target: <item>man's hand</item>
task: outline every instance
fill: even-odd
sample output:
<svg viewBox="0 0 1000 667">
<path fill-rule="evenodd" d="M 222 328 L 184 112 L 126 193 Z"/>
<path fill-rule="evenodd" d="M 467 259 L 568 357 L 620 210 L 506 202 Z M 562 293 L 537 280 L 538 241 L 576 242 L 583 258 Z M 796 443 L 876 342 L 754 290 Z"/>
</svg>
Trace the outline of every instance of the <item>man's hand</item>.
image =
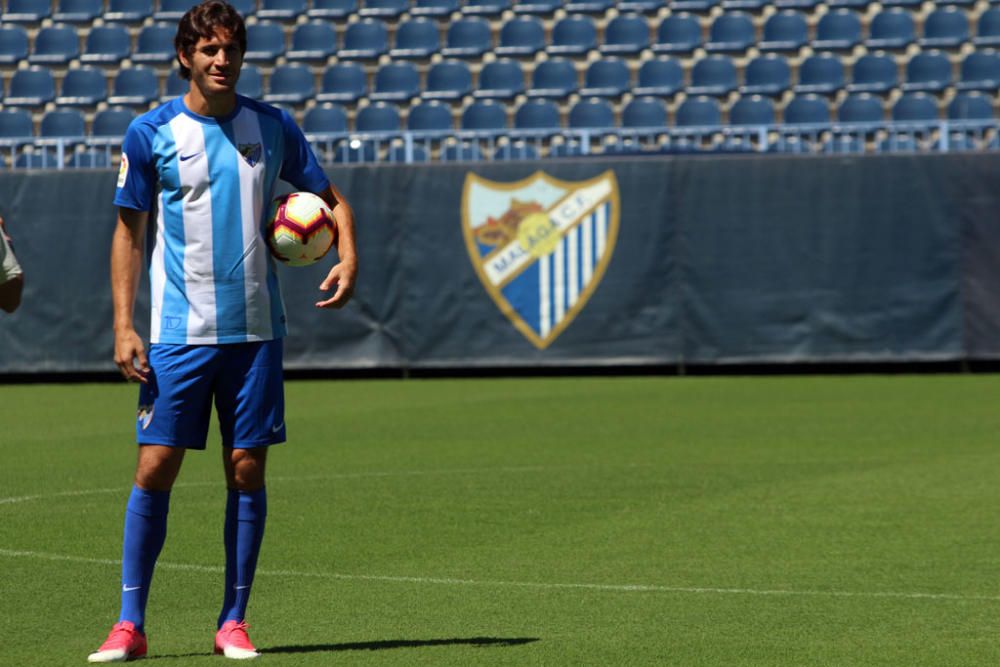
<svg viewBox="0 0 1000 667">
<path fill-rule="evenodd" d="M 115 333 L 115 351 L 114 360 L 120 371 L 126 380 L 147 383 L 150 370 L 146 353 L 141 338 L 134 329 L 131 329 Z"/>
<path fill-rule="evenodd" d="M 353 294 L 357 271 L 356 264 L 345 262 L 341 262 L 332 267 L 325 280 L 321 283 L 320 288 L 323 292 L 328 292 L 336 286 L 336 290 L 331 298 L 319 301 L 314 304 L 320 308 L 340 308 L 347 304 Z"/>
</svg>

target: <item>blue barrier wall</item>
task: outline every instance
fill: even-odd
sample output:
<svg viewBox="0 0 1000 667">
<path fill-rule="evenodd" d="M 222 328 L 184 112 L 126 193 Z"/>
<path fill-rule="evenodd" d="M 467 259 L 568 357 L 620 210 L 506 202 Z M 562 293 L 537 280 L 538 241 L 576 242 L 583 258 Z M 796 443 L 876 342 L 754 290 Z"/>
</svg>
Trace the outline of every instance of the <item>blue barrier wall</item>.
<svg viewBox="0 0 1000 667">
<path fill-rule="evenodd" d="M 776 362 L 910 361 L 1000 358 L 1000 156 L 984 154 L 880 155 L 837 158 L 806 156 L 691 157 L 522 163 L 342 168 L 329 172 L 357 209 L 361 273 L 355 301 L 342 312 L 317 311 L 312 305 L 328 265 L 280 270 L 290 327 L 285 356 L 288 368 L 388 368 Z M 104 170 L 0 174 L 0 212 L 7 220 L 28 280 L 22 309 L 0 319 L 0 373 L 112 370 L 111 304 L 108 272 L 115 174 Z M 147 295 L 143 285 L 137 317 L 145 331 Z"/>
</svg>

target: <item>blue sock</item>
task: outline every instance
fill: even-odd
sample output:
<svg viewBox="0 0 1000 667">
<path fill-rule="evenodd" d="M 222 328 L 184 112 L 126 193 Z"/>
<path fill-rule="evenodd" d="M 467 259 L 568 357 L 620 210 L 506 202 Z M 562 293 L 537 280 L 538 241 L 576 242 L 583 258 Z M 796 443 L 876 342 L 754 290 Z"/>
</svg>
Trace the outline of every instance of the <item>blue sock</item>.
<svg viewBox="0 0 1000 667">
<path fill-rule="evenodd" d="M 136 486 L 132 490 L 127 506 L 125 518 L 123 547 L 121 612 L 119 621 L 131 621 L 140 632 L 144 632 L 144 616 L 155 563 L 165 541 L 170 492 L 144 490 Z"/>
<path fill-rule="evenodd" d="M 245 615 L 264 531 L 267 512 L 266 488 L 251 492 L 232 490 L 228 493 L 224 536 L 226 556 L 225 588 L 223 606 L 218 621 L 219 628 L 229 620 L 243 621 Z"/>
</svg>

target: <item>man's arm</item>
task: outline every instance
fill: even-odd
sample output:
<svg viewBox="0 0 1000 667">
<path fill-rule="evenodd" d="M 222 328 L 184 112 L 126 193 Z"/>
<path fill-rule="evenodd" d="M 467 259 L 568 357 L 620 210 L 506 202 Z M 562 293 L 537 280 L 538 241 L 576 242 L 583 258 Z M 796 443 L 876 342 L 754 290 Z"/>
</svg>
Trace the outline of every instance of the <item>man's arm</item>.
<svg viewBox="0 0 1000 667">
<path fill-rule="evenodd" d="M 6 244 L 5 253 L 9 253 L 9 257 L 4 257 L 4 253 L 0 253 L 4 260 L 4 267 L 0 267 L 0 305 L 0 309 L 8 313 L 14 312 L 20 305 L 24 282 L 23 274 L 13 255 L 13 251 L 4 226 L 4 221 L 0 217 L 0 233 L 3 237 L 0 242 Z M 9 273 L 13 269 L 13 274 Z"/>
<path fill-rule="evenodd" d="M 118 214 L 117 224 L 113 236 L 111 254 L 111 276 L 114 318 L 115 351 L 114 359 L 122 374 L 128 380 L 147 381 L 149 367 L 143 343 L 134 327 L 133 311 L 143 257 L 143 239 L 149 213 L 121 207 Z"/>
<path fill-rule="evenodd" d="M 330 271 L 320 286 L 321 291 L 329 291 L 336 285 L 336 292 L 328 299 L 319 301 L 315 305 L 321 308 L 341 308 L 349 301 L 354 291 L 358 268 L 358 264 L 355 241 L 354 214 L 350 205 L 337 188 L 332 183 L 328 190 L 319 194 L 331 208 L 337 224 L 338 233 L 337 250 L 339 261 Z"/>
</svg>

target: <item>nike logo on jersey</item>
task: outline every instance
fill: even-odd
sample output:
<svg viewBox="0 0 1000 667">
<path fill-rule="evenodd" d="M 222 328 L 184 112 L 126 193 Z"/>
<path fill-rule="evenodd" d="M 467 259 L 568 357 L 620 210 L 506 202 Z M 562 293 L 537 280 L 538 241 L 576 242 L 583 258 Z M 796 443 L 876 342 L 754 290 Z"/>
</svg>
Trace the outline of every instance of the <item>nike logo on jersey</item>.
<svg viewBox="0 0 1000 667">
<path fill-rule="evenodd" d="M 182 155 L 179 157 L 180 161 L 186 161 L 197 156 L 201 154 L 200 150 L 199 152 L 194 153 L 187 155 Z"/>
<path fill-rule="evenodd" d="M 136 586 L 130 587 L 126 585 L 123 585 L 122 590 L 124 592 L 128 592 L 140 589 L 143 588 L 140 586 Z"/>
</svg>

